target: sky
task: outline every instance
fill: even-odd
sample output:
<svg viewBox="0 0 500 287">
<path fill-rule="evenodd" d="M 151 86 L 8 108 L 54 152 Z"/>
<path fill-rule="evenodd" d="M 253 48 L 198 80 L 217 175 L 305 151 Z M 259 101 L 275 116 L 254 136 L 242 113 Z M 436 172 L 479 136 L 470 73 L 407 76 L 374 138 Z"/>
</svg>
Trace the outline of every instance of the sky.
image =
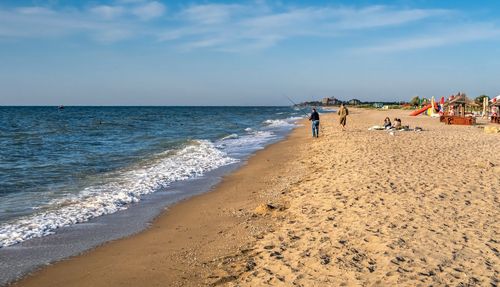
<svg viewBox="0 0 500 287">
<path fill-rule="evenodd" d="M 403 101 L 415 97 L 447 96 L 460 91 L 474 97 L 484 94 L 495 96 L 500 93 L 500 1 L 427 1 L 421 0 L 379 1 L 191 1 L 109 0 L 79 1 L 73 0 L 0 0 L 0 105 L 288 105 L 287 97 L 300 101 L 334 97 L 346 100 L 355 98 L 365 101 Z"/>
</svg>

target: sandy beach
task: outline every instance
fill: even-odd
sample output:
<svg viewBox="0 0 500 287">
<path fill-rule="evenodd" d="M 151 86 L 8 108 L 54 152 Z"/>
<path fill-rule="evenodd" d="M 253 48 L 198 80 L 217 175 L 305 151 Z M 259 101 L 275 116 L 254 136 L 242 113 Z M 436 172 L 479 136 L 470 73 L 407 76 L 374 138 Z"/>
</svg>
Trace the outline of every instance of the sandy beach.
<svg viewBox="0 0 500 287">
<path fill-rule="evenodd" d="M 446 126 L 436 118 L 407 116 L 408 111 L 351 109 L 346 132 L 340 131 L 335 114 L 322 114 L 320 138 L 311 138 L 309 123 L 305 122 L 284 140 L 258 152 L 240 169 L 228 175 L 212 191 L 182 202 L 168 209 L 152 223 L 150 228 L 136 235 L 109 243 L 78 256 L 50 265 L 18 282 L 14 286 L 311 286 L 498 286 L 500 278 L 500 200 L 500 134 L 485 134 L 480 127 Z M 421 132 L 405 132 L 367 131 L 370 126 L 381 124 L 386 116 L 401 118 L 403 125 L 423 127 Z"/>
</svg>

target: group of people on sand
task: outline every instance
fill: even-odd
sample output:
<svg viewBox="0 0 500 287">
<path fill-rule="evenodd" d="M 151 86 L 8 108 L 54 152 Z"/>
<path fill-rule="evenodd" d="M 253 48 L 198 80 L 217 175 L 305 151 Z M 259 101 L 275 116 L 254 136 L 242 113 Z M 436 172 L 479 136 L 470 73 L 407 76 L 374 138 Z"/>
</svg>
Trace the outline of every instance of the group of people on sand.
<svg viewBox="0 0 500 287">
<path fill-rule="evenodd" d="M 402 128 L 401 119 L 397 118 L 394 118 L 394 123 L 391 123 L 391 121 L 389 117 L 386 117 L 384 120 L 384 125 L 383 125 L 385 129 L 389 129 L 393 128 L 396 129 L 400 129 Z"/>
<path fill-rule="evenodd" d="M 312 111 L 311 116 L 310 114 L 309 119 L 312 123 L 312 133 L 313 137 L 319 137 L 319 133 L 320 119 L 319 114 L 316 109 L 317 108 L 313 108 Z M 347 108 L 344 104 L 341 104 L 339 110 L 338 109 L 337 113 L 339 116 L 339 123 L 342 130 L 343 131 L 345 131 L 346 121 L 349 114 L 349 112 Z"/>
</svg>

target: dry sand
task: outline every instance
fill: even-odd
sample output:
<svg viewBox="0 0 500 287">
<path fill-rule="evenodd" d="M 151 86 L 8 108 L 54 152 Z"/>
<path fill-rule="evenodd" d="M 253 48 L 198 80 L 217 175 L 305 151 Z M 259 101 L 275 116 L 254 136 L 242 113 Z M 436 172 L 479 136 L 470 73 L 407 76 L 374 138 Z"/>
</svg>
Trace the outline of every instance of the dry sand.
<svg viewBox="0 0 500 287">
<path fill-rule="evenodd" d="M 307 166 L 308 173 L 289 188 L 282 198 L 290 207 L 281 214 L 275 232 L 266 234 L 258 243 L 253 254 L 255 267 L 239 278 L 241 286 L 372 286 L 498 286 L 500 277 L 499 238 L 500 224 L 500 136 L 484 134 L 479 127 L 446 126 L 435 119 L 425 117 L 409 118 L 404 111 L 370 111 L 352 110 L 348 132 L 341 132 L 329 122 L 323 123 L 325 136 L 297 149 Z M 424 127 L 424 132 L 396 132 L 393 136 L 385 131 L 367 131 L 369 126 L 381 123 L 385 115 L 401 117 L 404 125 Z"/>
<path fill-rule="evenodd" d="M 250 159 L 247 165 L 227 177 L 213 191 L 178 204 L 159 217 L 148 230 L 132 237 L 110 243 L 85 254 L 50 266 L 19 282 L 14 286 L 197 286 L 216 285 L 239 286 L 476 286 L 498 286 L 500 276 L 500 202 L 498 197 L 500 185 L 500 134 L 486 134 L 478 127 L 446 126 L 435 119 L 424 117 L 409 117 L 405 111 L 379 111 L 350 109 L 347 132 L 340 132 L 335 115 L 323 115 L 320 139 L 312 139 L 308 124 L 295 130 L 286 140 L 266 148 Z M 367 131 L 368 127 L 381 123 L 386 116 L 402 118 L 403 124 L 424 127 L 423 132 L 396 132 L 393 136 L 385 131 Z"/>
</svg>

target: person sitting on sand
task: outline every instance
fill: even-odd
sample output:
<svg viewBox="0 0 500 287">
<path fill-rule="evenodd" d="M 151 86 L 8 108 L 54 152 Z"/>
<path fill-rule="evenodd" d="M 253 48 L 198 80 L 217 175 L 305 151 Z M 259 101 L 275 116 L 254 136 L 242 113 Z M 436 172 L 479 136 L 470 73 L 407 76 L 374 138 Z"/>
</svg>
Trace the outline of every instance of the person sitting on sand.
<svg viewBox="0 0 500 287">
<path fill-rule="evenodd" d="M 349 113 L 347 107 L 342 103 L 340 106 L 338 113 L 339 117 L 339 121 L 342 131 L 345 131 L 346 119 Z"/>
<path fill-rule="evenodd" d="M 385 129 L 390 129 L 392 126 L 392 124 L 389 117 L 386 117 L 384 120 L 384 125 L 383 125 Z"/>
<path fill-rule="evenodd" d="M 312 111 L 311 116 L 310 114 L 309 120 L 312 121 L 312 131 L 313 137 L 319 137 L 319 128 L 320 120 L 319 115 L 315 108 L 313 108 Z"/>
<path fill-rule="evenodd" d="M 400 129 L 402 128 L 401 119 L 397 118 L 394 119 L 394 123 L 393 127 L 396 129 Z"/>
<path fill-rule="evenodd" d="M 493 106 L 491 109 L 492 114 L 490 115 L 494 117 L 498 116 L 498 108 L 497 106 Z"/>
</svg>

